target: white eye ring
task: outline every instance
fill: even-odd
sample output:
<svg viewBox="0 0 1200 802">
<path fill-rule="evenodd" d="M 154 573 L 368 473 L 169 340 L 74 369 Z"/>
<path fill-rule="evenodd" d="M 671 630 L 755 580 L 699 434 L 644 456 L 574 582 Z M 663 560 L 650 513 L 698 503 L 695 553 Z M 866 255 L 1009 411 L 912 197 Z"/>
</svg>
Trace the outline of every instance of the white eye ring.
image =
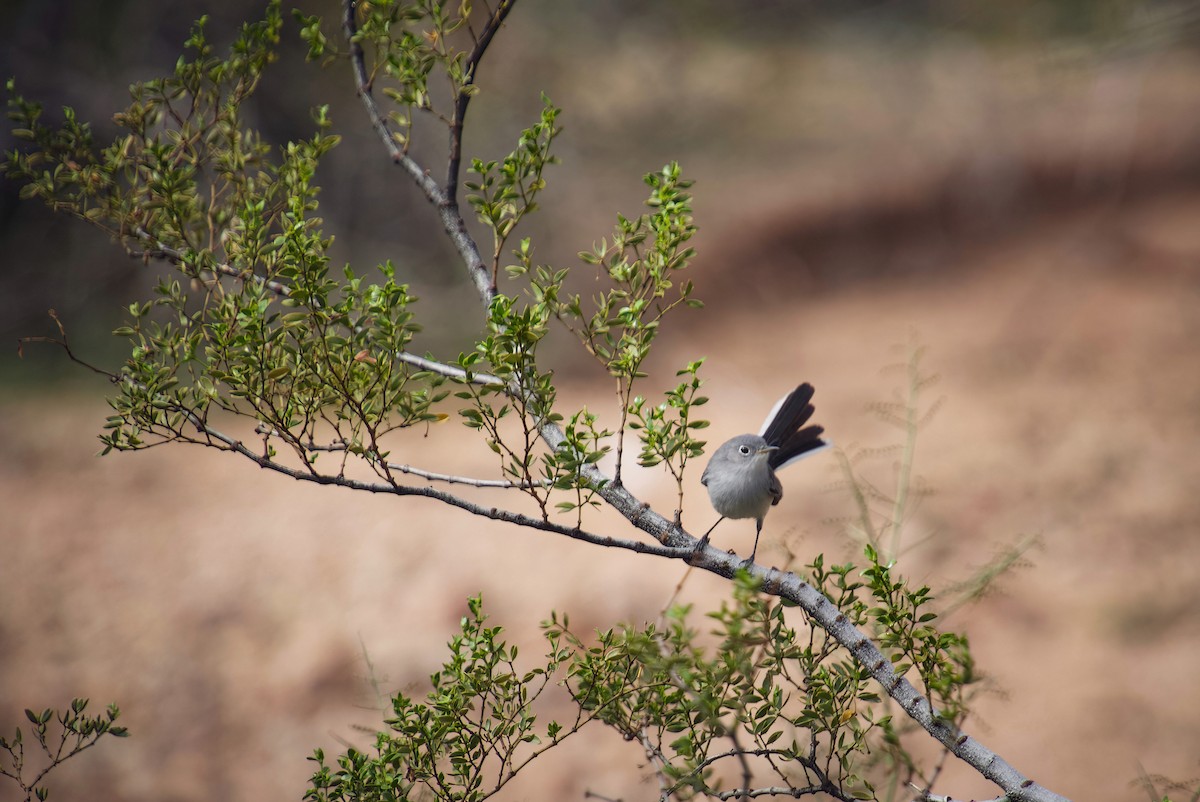
<svg viewBox="0 0 1200 802">
<path fill-rule="evenodd" d="M 744 444 L 738 447 L 739 452 L 743 455 L 749 455 L 751 450 L 748 446 Z"/>
</svg>

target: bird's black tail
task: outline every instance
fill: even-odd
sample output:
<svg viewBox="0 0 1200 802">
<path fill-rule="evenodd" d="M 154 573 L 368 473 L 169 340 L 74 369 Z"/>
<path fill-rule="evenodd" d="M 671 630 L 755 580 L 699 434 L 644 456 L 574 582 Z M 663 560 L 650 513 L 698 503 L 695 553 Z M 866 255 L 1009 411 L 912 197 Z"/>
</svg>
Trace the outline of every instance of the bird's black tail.
<svg viewBox="0 0 1200 802">
<path fill-rule="evenodd" d="M 778 404 L 771 419 L 767 423 L 762 435 L 769 445 L 776 446 L 777 450 L 771 453 L 768 461 L 772 469 L 778 469 L 806 454 L 826 446 L 826 442 L 821 437 L 824 431 L 822 426 L 814 425 L 801 428 L 814 414 L 814 406 L 810 403 L 815 389 L 809 384 L 805 383 L 799 386 Z"/>
</svg>

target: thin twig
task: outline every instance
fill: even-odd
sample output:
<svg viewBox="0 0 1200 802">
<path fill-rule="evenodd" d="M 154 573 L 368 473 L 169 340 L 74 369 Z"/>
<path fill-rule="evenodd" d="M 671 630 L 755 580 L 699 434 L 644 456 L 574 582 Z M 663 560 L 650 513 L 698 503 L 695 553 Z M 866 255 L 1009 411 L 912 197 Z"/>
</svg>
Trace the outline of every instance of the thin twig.
<svg viewBox="0 0 1200 802">
<path fill-rule="evenodd" d="M 488 21 L 463 65 L 463 82 L 455 100 L 453 119 L 451 123 L 449 138 L 449 154 L 446 178 L 443 191 L 447 203 L 457 209 L 457 192 L 461 160 L 462 132 L 466 115 L 473 92 L 471 88 L 474 84 L 477 67 L 496 33 L 515 4 L 515 0 L 502 0 L 494 12 L 490 13 Z"/>
<path fill-rule="evenodd" d="M 750 798 L 750 788 L 753 776 L 752 772 L 746 752 L 742 747 L 739 740 L 739 735 L 738 724 L 735 725 L 729 729 L 729 736 L 734 745 L 737 759 L 742 770 L 743 788 L 744 793 L 739 797 L 745 799 Z"/>
<path fill-rule="evenodd" d="M 918 429 L 916 404 L 920 388 L 914 354 L 910 356 L 907 366 L 909 378 L 909 387 L 904 412 L 904 423 L 905 436 L 903 454 L 899 463 L 896 494 L 891 517 L 891 544 L 887 559 L 892 562 L 899 557 L 902 529 L 908 509 L 907 504 L 912 482 L 912 472 Z"/>
<path fill-rule="evenodd" d="M 501 379 L 490 374 L 472 371 L 405 352 L 395 352 L 395 359 L 425 370 L 466 383 L 476 384 L 481 386 L 506 387 L 506 383 Z"/>
<path fill-rule="evenodd" d="M 925 782 L 927 792 L 931 791 L 944 769 L 948 758 L 950 754 L 949 750 L 943 749 L 935 766 L 933 771 L 929 777 Z M 959 723 L 966 720 L 965 714 Z"/>
<path fill-rule="evenodd" d="M 593 799 L 600 800 L 600 802 L 623 802 L 623 800 L 619 798 L 611 798 L 585 789 L 584 796 L 585 799 Z"/>
<path fill-rule="evenodd" d="M 389 470 L 426 479 L 432 481 L 439 481 L 451 484 L 458 484 L 482 488 L 528 489 L 529 485 L 505 480 L 482 479 L 457 475 L 445 474 L 415 467 L 410 465 L 386 462 L 382 464 Z M 311 441 L 304 444 L 304 449 L 313 452 L 329 452 L 336 453 L 349 451 L 349 444 L 343 440 L 325 444 L 319 444 Z M 537 486 L 548 487 L 554 484 L 548 480 L 539 480 Z M 377 462 L 368 454 L 363 456 L 372 463 Z M 269 428 L 268 433 L 275 435 L 279 433 Z"/>
<path fill-rule="evenodd" d="M 482 488 L 527 489 L 535 486 L 540 487 L 550 487 L 553 483 L 548 480 L 540 480 L 533 482 L 515 482 L 507 480 L 497 480 L 481 479 L 438 473 L 417 468 L 407 465 L 387 463 L 388 468 L 404 474 L 414 475 L 432 481 L 439 481 L 451 484 L 459 484 Z"/>
<path fill-rule="evenodd" d="M 660 802 L 668 802 L 672 791 L 672 787 L 665 773 L 667 761 L 661 751 L 654 746 L 649 737 L 644 726 L 638 731 L 638 739 L 659 783 L 660 792 L 659 796 Z"/>
<path fill-rule="evenodd" d="M 708 792 L 715 799 L 726 800 L 737 798 L 754 798 L 762 796 L 779 796 L 797 798 L 804 795 L 821 793 L 827 790 L 819 786 L 812 786 L 801 788 L 797 788 L 777 786 L 771 786 L 752 790 L 742 789 L 737 789 L 721 792 Z"/>
<path fill-rule="evenodd" d="M 273 293 L 283 298 L 290 297 L 291 288 L 277 281 L 266 279 L 250 270 L 243 270 L 224 263 L 205 266 L 216 273 L 243 280 L 249 280 L 261 285 Z M 148 256 L 165 259 L 177 265 L 183 265 L 187 263 L 184 253 L 165 244 L 139 226 L 132 231 L 137 238 L 151 244 L 144 252 L 130 252 L 134 256 Z"/>
</svg>

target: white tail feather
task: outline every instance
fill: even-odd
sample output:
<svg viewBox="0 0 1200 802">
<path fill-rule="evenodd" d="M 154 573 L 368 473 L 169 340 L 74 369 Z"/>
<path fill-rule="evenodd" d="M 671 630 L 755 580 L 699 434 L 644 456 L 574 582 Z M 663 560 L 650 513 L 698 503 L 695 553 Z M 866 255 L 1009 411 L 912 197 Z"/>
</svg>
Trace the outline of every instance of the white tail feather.
<svg viewBox="0 0 1200 802">
<path fill-rule="evenodd" d="M 767 415 L 758 433 L 760 437 L 764 435 L 776 415 L 784 403 L 791 394 L 791 391 L 780 398 Z"/>
</svg>

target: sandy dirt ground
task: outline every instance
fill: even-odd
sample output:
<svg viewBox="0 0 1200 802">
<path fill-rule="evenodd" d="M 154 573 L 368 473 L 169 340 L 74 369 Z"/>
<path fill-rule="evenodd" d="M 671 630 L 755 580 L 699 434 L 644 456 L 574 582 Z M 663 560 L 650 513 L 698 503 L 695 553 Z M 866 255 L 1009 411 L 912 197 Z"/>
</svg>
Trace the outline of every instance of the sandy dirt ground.
<svg viewBox="0 0 1200 802">
<path fill-rule="evenodd" d="M 1200 218 L 1200 198 L 1173 194 L 1132 208 L 1083 209 L 967 254 L 972 269 L 911 281 L 719 306 L 718 323 L 679 331 L 665 339 L 656 377 L 700 351 L 706 353 L 713 441 L 755 425 L 774 397 L 800 376 L 817 385 L 818 418 L 845 449 L 892 446 L 900 435 L 869 414 L 870 402 L 888 399 L 903 377 L 884 369 L 914 333 L 929 348 L 924 367 L 942 377 L 926 398 L 944 402 L 919 439 L 916 471 L 929 491 L 910 523 L 911 547 L 899 564 L 908 575 L 941 587 L 984 563 L 1003 545 L 1037 534 L 1041 545 L 981 603 L 957 611 L 948 623 L 967 632 L 991 690 L 978 700 L 972 731 L 1023 771 L 1075 800 L 1132 800 L 1138 766 L 1183 780 L 1200 773 L 1200 495 L 1200 271 L 1200 241 L 1183 222 Z M 61 705 L 75 695 L 120 703 L 133 736 L 81 756 L 53 779 L 59 799 L 173 800 L 297 798 L 305 786 L 312 747 L 370 742 L 361 730 L 380 721 L 372 679 L 383 689 L 421 690 L 473 592 L 483 592 L 492 617 L 529 650 L 538 647 L 538 622 L 552 609 L 569 611 L 579 629 L 654 618 L 684 571 L 678 564 L 593 548 L 475 518 L 424 500 L 381 498 L 298 484 L 215 452 L 181 447 L 97 459 L 92 439 L 105 413 L 99 384 L 89 393 L 8 400 L 0 411 L 0 602 L 0 722 L 18 722 L 21 707 Z M 851 507 L 831 454 L 789 468 L 784 503 L 771 516 L 760 555 L 768 562 L 853 553 L 839 530 Z M 505 799 L 580 799 L 586 789 L 625 800 L 652 796 L 637 749 L 597 727 L 509 786 Z M 440 470 L 487 475 L 491 455 L 459 427 L 447 425 L 405 444 L 407 461 Z M 643 470 L 631 478 L 632 489 L 668 512 L 674 499 L 663 474 Z M 987 784 L 952 764 L 940 790 L 967 798 L 993 795 Z M 698 528 L 712 520 L 695 474 L 689 481 L 683 520 Z M 684 595 L 704 607 L 728 594 L 721 582 L 693 576 Z M 866 476 L 886 487 L 895 457 L 886 451 L 861 463 Z M 566 406 L 608 395 L 604 386 L 580 380 L 563 391 Z M 726 523 L 716 537 L 722 545 L 747 551 L 752 530 Z M 602 515 L 594 525 L 629 535 L 624 523 Z M 773 320 L 771 347 L 762 347 L 763 320 Z"/>
</svg>

